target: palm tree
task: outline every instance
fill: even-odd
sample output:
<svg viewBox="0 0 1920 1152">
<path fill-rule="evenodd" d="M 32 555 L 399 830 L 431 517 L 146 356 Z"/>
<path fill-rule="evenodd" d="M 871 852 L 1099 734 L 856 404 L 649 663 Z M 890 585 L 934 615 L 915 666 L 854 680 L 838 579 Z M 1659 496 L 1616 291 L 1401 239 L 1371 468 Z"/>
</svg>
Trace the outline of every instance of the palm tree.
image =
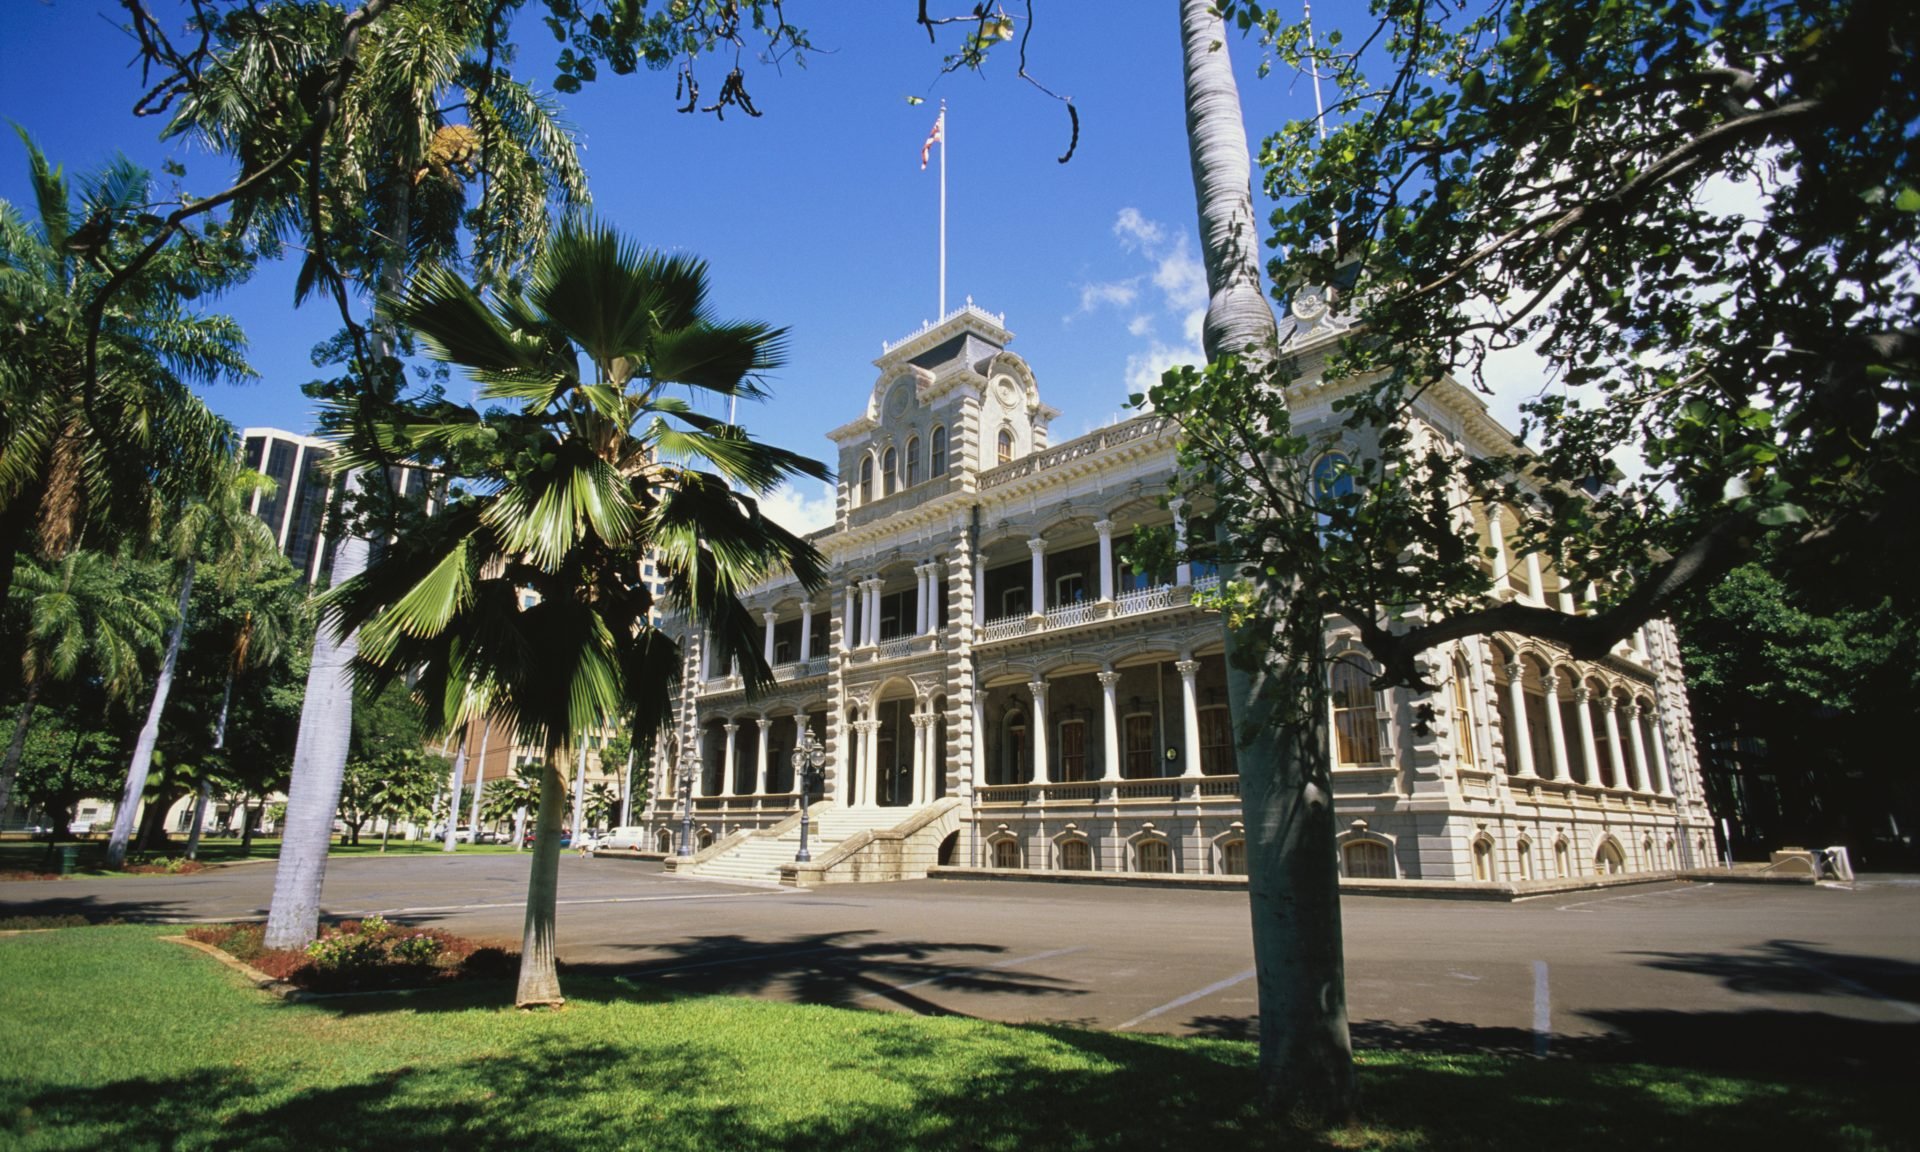
<svg viewBox="0 0 1920 1152">
<path fill-rule="evenodd" d="M 508 74 L 504 56 L 491 50 L 498 5 L 480 0 L 425 0 L 380 11 L 362 30 L 338 114 L 318 149 L 318 164 L 290 166 L 236 206 L 236 224 L 271 238 L 304 236 L 309 250 L 296 289 L 331 294 L 356 337 L 360 328 L 345 314 L 354 282 L 395 299 L 418 261 L 456 259 L 463 228 L 474 239 L 472 266 L 488 282 L 504 279 L 535 252 L 547 234 L 549 210 L 572 210 L 586 202 L 586 183 L 572 138 L 551 102 Z M 248 162 L 282 153 L 306 134 L 310 112 L 303 86 L 321 82 L 339 54 L 342 24 L 302 4 L 237 9 L 217 25 L 215 58 L 194 80 L 169 131 L 197 135 L 214 150 Z M 266 937 L 272 947 L 302 947 L 316 932 L 331 827 L 349 746 L 353 696 L 350 672 L 358 637 L 321 630 L 316 636 Z M 376 307 L 370 347 L 359 350 L 352 388 L 380 392 L 393 377 L 399 336 L 392 317 Z M 345 488 L 358 500 L 391 506 L 383 487 L 389 457 L 348 473 Z M 331 580 L 340 585 L 365 569 L 369 540 L 356 531 L 337 546 Z M 467 186 L 479 187 L 479 203 L 467 211 Z"/>
<path fill-rule="evenodd" d="M 561 226 L 532 272 L 527 294 L 496 290 L 489 302 L 450 271 L 426 269 L 394 310 L 437 357 L 470 373 L 484 399 L 507 405 L 483 412 L 453 404 L 389 405 L 363 415 L 367 435 L 346 448 L 356 466 L 389 454 L 439 456 L 448 472 L 470 480 L 474 494 L 453 504 L 327 598 L 334 630 L 361 629 L 363 672 L 374 680 L 418 669 L 416 688 L 447 731 L 465 722 L 479 699 L 544 753 L 517 1001 L 523 1005 L 561 1003 L 554 949 L 558 841 L 576 740 L 618 716 L 657 728 L 667 715 L 680 661 L 679 643 L 654 622 L 655 607 L 675 609 L 711 629 L 723 658 L 737 657 L 753 691 L 771 683 L 753 623 L 737 596 L 772 571 L 787 567 L 809 588 L 822 581 L 819 557 L 807 542 L 762 517 L 755 497 L 792 475 L 827 476 L 824 466 L 752 440 L 740 428 L 701 414 L 667 389 L 677 385 L 724 397 L 761 395 L 757 375 L 778 364 L 782 332 L 756 323 L 720 323 L 709 317 L 704 263 L 640 251 L 603 226 Z"/>
<path fill-rule="evenodd" d="M 512 779 L 497 779 L 486 784 L 482 793 L 481 815 L 483 823 L 489 827 L 515 823 L 521 810 L 525 808 L 537 785 L 537 779 L 524 779 L 522 770 L 516 769 Z"/>
<path fill-rule="evenodd" d="M 9 202 L 0 201 L 0 598 L 10 588 L 17 559 L 30 554 L 54 563 L 82 544 L 105 545 L 149 536 L 156 488 L 168 503 L 201 491 L 229 453 L 229 428 L 192 393 L 193 385 L 250 378 L 243 333 L 230 317 L 195 313 L 189 304 L 237 279 L 245 264 L 220 234 L 197 235 L 149 264 L 113 297 L 102 318 L 95 373 L 88 374 L 86 303 L 94 292 L 143 239 L 154 195 L 148 173 L 122 156 L 73 187 L 23 132 L 38 214 L 31 223 Z"/>
<path fill-rule="evenodd" d="M 1268 1099 L 1285 1112 L 1334 1122 L 1352 1112 L 1355 1090 L 1346 1006 L 1331 777 L 1324 717 L 1325 669 L 1320 660 L 1321 619 L 1274 619 L 1269 613 L 1285 602 L 1284 589 L 1256 581 L 1257 611 L 1244 628 L 1229 633 L 1227 662 L 1229 695 L 1240 743 L 1259 1010 L 1259 1073 Z M 1280 332 L 1260 285 L 1258 231 L 1252 208 L 1245 127 L 1226 45 L 1227 33 L 1214 0 L 1180 0 L 1189 145 L 1209 294 L 1202 343 L 1210 363 L 1232 355 L 1252 364 L 1272 359 Z"/>
<path fill-rule="evenodd" d="M 272 532 L 249 510 L 250 499 L 268 481 L 230 456 L 206 492 L 170 513 L 171 525 L 163 542 L 179 574 L 178 601 L 148 713 L 135 744 L 106 856 L 109 868 L 123 864 L 146 783 L 189 617 L 197 565 L 203 561 L 213 565 L 217 578 L 230 587 L 258 576 L 278 550 Z"/>
<path fill-rule="evenodd" d="M 143 662 L 157 647 L 167 619 L 166 597 L 157 586 L 132 570 L 131 561 L 87 550 L 72 551 L 50 568 L 29 557 L 16 572 L 10 597 L 25 610 L 24 647 L 21 668 L 24 697 L 0 771 L 0 813 L 7 811 L 36 704 L 50 683 L 71 681 L 83 676 L 98 683 L 110 701 L 123 701 L 139 690 L 144 678 Z"/>
<path fill-rule="evenodd" d="M 618 810 L 620 801 L 619 793 L 606 782 L 597 782 L 585 789 L 584 808 L 585 821 L 587 825 L 596 829 L 605 829 Z"/>
</svg>

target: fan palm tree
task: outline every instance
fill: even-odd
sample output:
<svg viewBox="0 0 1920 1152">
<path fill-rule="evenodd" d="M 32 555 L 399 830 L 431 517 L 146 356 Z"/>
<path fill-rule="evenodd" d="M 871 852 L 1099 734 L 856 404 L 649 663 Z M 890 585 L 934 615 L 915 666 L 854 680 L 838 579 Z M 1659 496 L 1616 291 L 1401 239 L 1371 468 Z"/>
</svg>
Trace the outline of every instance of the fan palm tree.
<svg viewBox="0 0 1920 1152">
<path fill-rule="evenodd" d="M 423 0 L 382 10 L 362 27 L 337 114 L 310 161 L 284 168 L 235 205 L 235 224 L 271 240 L 299 237 L 308 252 L 296 285 L 297 296 L 320 289 L 345 312 L 354 286 L 394 299 L 419 261 L 456 262 L 462 231 L 473 239 L 471 266 L 484 281 L 504 280 L 540 249 L 552 210 L 571 211 L 587 202 L 586 182 L 572 137 L 550 100 L 511 77 L 505 54 L 492 51 L 498 5 L 480 0 Z M 311 98 L 340 54 L 344 25 L 332 11 L 302 3 L 236 8 L 216 24 L 214 60 L 192 79 L 170 131 L 194 136 L 252 170 L 302 140 L 312 122 Z M 302 947 L 315 933 L 330 833 L 349 747 L 353 699 L 350 673 L 358 638 L 321 630 L 315 641 L 266 940 L 274 947 Z M 376 307 L 370 346 L 359 349 L 352 388 L 374 390 L 391 377 L 400 335 L 391 316 Z M 331 580 L 341 584 L 363 570 L 370 550 L 365 534 L 352 531 L 336 548 Z M 347 492 L 380 504 L 384 466 L 348 471 Z M 478 203 L 468 206 L 468 188 L 479 190 Z"/>
<path fill-rule="evenodd" d="M 515 823 L 521 810 L 527 807 L 538 786 L 537 774 L 524 774 L 517 768 L 512 778 L 498 779 L 486 783 L 482 794 L 481 813 L 482 822 L 489 827 Z"/>
<path fill-rule="evenodd" d="M 23 132 L 37 212 L 31 221 L 7 201 L 0 201 L 0 598 L 7 594 L 18 558 L 31 554 L 54 563 L 81 545 L 106 545 L 150 535 L 156 488 L 165 501 L 183 501 L 204 487 L 229 453 L 229 428 L 191 392 L 194 385 L 249 378 L 244 335 L 231 317 L 194 312 L 192 302 L 235 281 L 246 266 L 222 234 L 196 235 L 149 264 L 113 297 L 101 320 L 96 373 L 88 374 L 86 303 L 92 294 L 144 239 L 154 194 L 148 173 L 122 156 L 73 186 Z"/>
<path fill-rule="evenodd" d="M 604 782 L 596 782 L 586 788 L 583 804 L 585 823 L 591 828 L 606 828 L 618 810 L 620 798 L 615 788 Z"/>
<path fill-rule="evenodd" d="M 84 677 L 97 683 L 110 701 L 125 701 L 139 690 L 145 676 L 144 662 L 157 648 L 168 618 L 167 598 L 156 582 L 143 578 L 124 557 L 112 557 L 89 550 L 77 550 L 49 568 L 29 557 L 17 571 L 10 597 L 25 610 L 24 647 L 21 669 L 24 696 L 0 770 L 0 814 L 8 808 L 34 710 L 48 685 Z"/>
<path fill-rule="evenodd" d="M 674 386 L 724 397 L 761 395 L 757 376 L 778 363 L 783 332 L 755 323 L 722 323 L 709 318 L 705 264 L 641 251 L 604 226 L 568 223 L 559 229 L 532 271 L 528 293 L 496 292 L 488 300 L 447 270 L 425 270 L 394 310 L 438 358 L 471 374 L 483 399 L 502 404 L 485 412 L 454 404 L 388 405 L 360 415 L 366 433 L 345 448 L 356 466 L 389 454 L 437 460 L 474 488 L 326 598 L 334 630 L 360 629 L 362 673 L 375 680 L 418 669 L 416 688 L 446 731 L 465 722 L 480 699 L 544 753 L 517 1001 L 523 1005 L 560 1003 L 554 948 L 558 842 L 576 741 L 617 716 L 657 728 L 669 712 L 681 647 L 656 621 L 655 609 L 671 609 L 712 630 L 722 658 L 737 657 L 753 691 L 771 683 L 752 620 L 737 596 L 781 567 L 812 588 L 822 581 L 819 556 L 805 541 L 761 516 L 756 498 L 791 475 L 827 476 L 825 466 L 752 440 L 740 428 L 696 412 Z"/>
<path fill-rule="evenodd" d="M 122 865 L 133 830 L 135 814 L 143 796 L 188 621 L 197 566 L 203 561 L 213 566 L 217 578 L 229 587 L 258 576 L 278 550 L 273 533 L 249 510 L 253 494 L 271 482 L 229 456 L 204 493 L 185 502 L 166 517 L 171 523 L 162 542 L 179 576 L 178 600 L 148 713 L 137 739 L 106 854 L 109 868 Z"/>
</svg>

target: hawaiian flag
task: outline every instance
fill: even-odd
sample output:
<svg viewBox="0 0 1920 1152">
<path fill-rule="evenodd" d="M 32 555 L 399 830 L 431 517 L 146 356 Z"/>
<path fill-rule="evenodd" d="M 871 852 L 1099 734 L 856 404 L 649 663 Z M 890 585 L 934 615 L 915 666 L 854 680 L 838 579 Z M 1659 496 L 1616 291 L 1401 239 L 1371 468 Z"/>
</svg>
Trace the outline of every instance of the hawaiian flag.
<svg viewBox="0 0 1920 1152">
<path fill-rule="evenodd" d="M 937 143 L 944 143 L 944 119 L 945 111 L 943 107 L 923 146 L 921 160 L 921 166 L 924 171 L 927 167 L 931 148 Z"/>
</svg>

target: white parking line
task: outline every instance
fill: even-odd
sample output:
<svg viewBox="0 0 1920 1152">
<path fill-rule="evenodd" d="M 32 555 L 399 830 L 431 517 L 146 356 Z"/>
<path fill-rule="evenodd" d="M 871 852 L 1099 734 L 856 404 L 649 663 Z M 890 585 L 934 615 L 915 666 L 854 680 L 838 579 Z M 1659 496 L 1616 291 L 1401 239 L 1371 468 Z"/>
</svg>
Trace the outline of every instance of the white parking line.
<svg viewBox="0 0 1920 1152">
<path fill-rule="evenodd" d="M 1534 1036 L 1535 1056 L 1548 1056 L 1552 1030 L 1548 964 L 1543 960 L 1535 960 L 1533 964 L 1534 986 L 1533 1014 L 1532 1025 Z"/>
<path fill-rule="evenodd" d="M 965 976 L 993 970 L 1003 970 L 1054 957 L 1084 950 L 1086 946 L 1072 946 L 990 964 L 970 967 L 912 982 L 862 994 L 852 999 L 856 1002 Z"/>
<path fill-rule="evenodd" d="M 1587 900 L 1556 906 L 1555 910 L 1562 912 L 1580 909 L 1588 906 L 1619 901 L 1681 896 L 1707 891 L 1716 887 L 1711 881 L 1682 888 L 1664 889 L 1659 891 L 1634 893 Z"/>
<path fill-rule="evenodd" d="M 1227 978 L 1152 1009 L 1117 1026 L 1116 1030 L 1125 1030 L 1150 1019 L 1245 981 L 1255 975 L 1256 969 L 1249 969 L 1241 973 Z"/>
</svg>

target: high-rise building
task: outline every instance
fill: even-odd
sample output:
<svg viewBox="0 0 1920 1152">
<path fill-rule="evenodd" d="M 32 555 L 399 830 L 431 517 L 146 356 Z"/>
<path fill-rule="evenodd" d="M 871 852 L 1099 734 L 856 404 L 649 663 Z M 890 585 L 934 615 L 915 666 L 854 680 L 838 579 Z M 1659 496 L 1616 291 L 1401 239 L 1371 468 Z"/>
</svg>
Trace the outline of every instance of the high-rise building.
<svg viewBox="0 0 1920 1152">
<path fill-rule="evenodd" d="M 321 583 L 332 562 L 334 542 L 325 534 L 327 514 L 345 481 L 330 470 L 336 448 L 326 440 L 272 428 L 248 428 L 243 431 L 243 459 L 245 466 L 274 480 L 273 490 L 254 493 L 251 510 L 273 531 L 280 549 L 308 583 Z M 416 486 L 425 483 L 422 471 L 397 465 L 389 470 L 395 493 L 403 497 L 419 497 Z"/>
</svg>

